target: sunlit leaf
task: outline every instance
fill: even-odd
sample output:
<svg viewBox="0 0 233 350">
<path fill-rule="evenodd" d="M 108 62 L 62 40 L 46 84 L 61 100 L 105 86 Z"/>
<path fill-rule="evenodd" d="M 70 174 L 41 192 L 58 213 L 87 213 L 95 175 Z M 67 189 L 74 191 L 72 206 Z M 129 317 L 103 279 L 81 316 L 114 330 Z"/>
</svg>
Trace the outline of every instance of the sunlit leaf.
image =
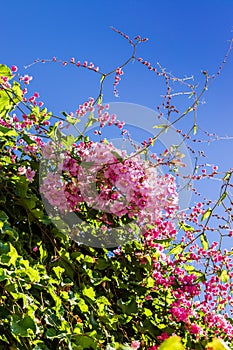
<svg viewBox="0 0 233 350">
<path fill-rule="evenodd" d="M 207 344 L 206 349 L 207 350 L 230 350 L 230 348 L 222 339 L 218 338 L 214 338 L 212 341 Z"/>
<path fill-rule="evenodd" d="M 220 205 L 223 200 L 227 197 L 227 193 L 225 190 L 225 193 L 224 191 L 218 201 L 218 205 Z"/>
<path fill-rule="evenodd" d="M 208 241 L 205 234 L 202 234 L 200 237 L 201 243 L 204 250 L 207 250 L 209 245 L 208 246 Z"/>
<path fill-rule="evenodd" d="M 1 64 L 0 65 L 0 76 L 8 77 L 9 79 L 12 78 L 13 75 L 10 68 L 8 66 Z"/>
<path fill-rule="evenodd" d="M 181 342 L 181 338 L 178 336 L 174 336 L 170 337 L 163 342 L 159 348 L 159 350 L 185 350 L 185 349 Z"/>
<path fill-rule="evenodd" d="M 185 231 L 186 233 L 186 231 L 193 232 L 196 230 L 191 226 L 190 225 L 179 222 L 179 227 Z"/>
<path fill-rule="evenodd" d="M 209 207 L 204 213 L 201 219 L 201 221 L 203 221 L 207 219 L 212 213 L 212 211 Z"/>
<path fill-rule="evenodd" d="M 229 278 L 229 276 L 226 270 L 222 270 L 219 276 L 219 277 L 221 281 L 221 282 L 225 283 L 228 282 Z"/>
</svg>

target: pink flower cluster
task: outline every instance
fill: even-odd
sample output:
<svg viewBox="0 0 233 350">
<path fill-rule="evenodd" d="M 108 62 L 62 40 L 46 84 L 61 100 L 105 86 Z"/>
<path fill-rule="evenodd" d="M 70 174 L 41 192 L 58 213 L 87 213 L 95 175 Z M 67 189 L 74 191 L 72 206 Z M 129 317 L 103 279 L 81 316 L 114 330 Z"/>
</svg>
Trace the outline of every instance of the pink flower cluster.
<svg viewBox="0 0 233 350">
<path fill-rule="evenodd" d="M 24 166 L 22 166 L 18 168 L 18 171 L 19 175 L 25 175 L 26 177 L 29 181 L 30 182 L 32 182 L 35 175 L 35 171 L 30 168 L 32 167 L 27 167 L 27 168 Z"/>
<path fill-rule="evenodd" d="M 135 340 L 131 342 L 131 348 L 135 350 L 138 350 L 140 347 L 140 342 L 139 341 L 135 341 Z"/>
<path fill-rule="evenodd" d="M 157 252 L 157 257 L 152 258 L 152 276 L 154 279 L 154 287 L 152 287 L 152 291 L 168 293 L 171 297 L 167 307 L 167 312 L 170 324 L 183 324 L 183 327 L 188 330 L 194 339 L 198 340 L 201 336 L 206 337 L 210 328 L 214 335 L 221 337 L 226 335 L 231 340 L 233 336 L 233 326 L 228 320 L 229 315 L 220 313 L 225 309 L 225 305 L 233 305 L 233 300 L 230 292 L 233 287 L 233 273 L 229 271 L 232 267 L 232 259 L 227 256 L 227 252 L 223 253 L 218 250 L 217 246 L 217 242 L 213 242 L 209 249 L 205 250 L 196 245 L 191 246 L 190 251 L 179 253 L 177 259 L 166 254 L 163 246 L 154 241 L 162 236 L 163 229 L 166 231 L 166 221 L 165 220 L 158 230 L 156 226 L 145 233 L 145 246 L 154 248 Z M 213 267 L 208 269 L 204 279 L 200 281 L 198 277 L 202 276 L 202 271 L 208 266 L 206 261 L 213 261 Z M 228 271 L 226 275 L 226 280 L 224 284 L 220 278 L 223 269 Z M 145 297 L 145 301 L 153 300 L 152 296 L 149 294 Z M 145 264 L 143 256 L 140 261 Z M 199 268 L 195 269 L 196 263 Z M 196 249 L 200 254 L 195 253 Z M 138 256 L 140 259 L 140 252 Z"/>
<path fill-rule="evenodd" d="M 79 204 L 83 202 L 87 203 L 89 207 L 94 208 L 103 213 L 102 219 L 105 224 L 110 224 L 105 219 L 105 213 L 109 213 L 116 218 L 120 218 L 126 215 L 130 218 L 136 218 L 138 225 L 142 226 L 155 223 L 158 230 L 163 230 L 166 237 L 174 237 L 176 232 L 173 226 L 169 221 L 163 222 L 162 217 L 171 218 L 176 212 L 178 199 L 176 191 L 175 179 L 171 176 L 159 176 L 155 168 L 151 165 L 147 164 L 138 156 L 130 158 L 123 152 L 116 149 L 113 145 L 109 144 L 94 143 L 90 142 L 89 144 L 81 143 L 75 148 L 75 157 L 66 153 L 63 160 L 59 163 L 57 175 L 49 172 L 44 180 L 40 189 L 51 205 L 55 205 L 58 210 L 81 211 Z M 44 156 L 50 159 L 54 159 L 52 144 L 48 144 L 45 148 Z M 156 231 L 152 230 L 154 235 L 157 235 Z"/>
<path fill-rule="evenodd" d="M 115 114 L 111 114 L 108 112 L 109 106 L 110 105 L 104 105 L 106 106 L 101 105 L 97 105 L 98 122 L 100 126 L 100 128 L 102 128 L 107 125 L 110 126 L 114 125 L 118 127 L 120 129 L 122 129 L 125 124 L 123 121 L 118 120 Z"/>
<path fill-rule="evenodd" d="M 94 100 L 95 99 L 91 98 L 89 100 L 85 102 L 81 105 L 79 105 L 79 107 L 76 111 L 76 115 L 79 117 L 83 117 L 88 113 L 93 113 L 94 111 Z"/>
<path fill-rule="evenodd" d="M 114 94 L 117 98 L 118 96 L 118 92 L 117 88 L 116 88 L 119 83 L 121 79 L 120 76 L 124 74 L 123 70 L 120 67 L 116 69 L 116 74 L 114 80 Z"/>
</svg>

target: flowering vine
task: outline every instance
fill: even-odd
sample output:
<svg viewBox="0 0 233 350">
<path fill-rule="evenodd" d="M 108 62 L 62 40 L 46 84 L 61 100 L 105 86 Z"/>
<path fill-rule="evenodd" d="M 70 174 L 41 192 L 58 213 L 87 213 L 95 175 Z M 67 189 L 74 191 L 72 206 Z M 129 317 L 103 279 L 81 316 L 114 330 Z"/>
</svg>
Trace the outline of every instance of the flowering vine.
<svg viewBox="0 0 233 350">
<path fill-rule="evenodd" d="M 197 94 L 196 87 L 189 80 L 175 77 L 159 65 L 155 67 L 145 60 L 137 57 L 137 45 L 148 40 L 137 35 L 133 40 L 120 31 L 113 29 L 127 40 L 133 51 L 128 60 L 106 74 L 91 62 L 81 62 L 73 58 L 63 62 L 54 57 L 50 60 L 37 60 L 32 64 L 50 62 L 74 65 L 100 75 L 100 89 L 97 97 L 88 99 L 72 112 L 63 112 L 62 116 L 55 116 L 44 107 L 38 92 L 30 93 L 31 75 L 20 75 L 16 66 L 0 65 L 0 138 L 1 153 L 0 166 L 1 178 L 0 227 L 2 235 L 0 242 L 0 286 L 2 293 L 0 312 L 2 316 L 0 343 L 27 349 L 140 349 L 226 349 L 233 344 L 232 304 L 233 272 L 232 252 L 221 248 L 222 240 L 233 235 L 231 210 L 232 206 L 231 184 L 232 168 L 223 175 L 214 164 L 208 173 L 208 165 L 200 163 L 193 145 L 204 141 L 196 138 L 196 132 L 202 130 L 197 120 L 198 103 L 209 85 L 220 73 L 231 49 L 231 45 L 218 72 L 212 78 L 204 71 L 204 87 Z M 157 108 L 160 118 L 166 117 L 167 124 L 154 127 L 159 130 L 154 136 L 142 141 L 140 147 L 134 143 L 125 123 L 109 112 L 109 106 L 103 103 L 104 81 L 113 75 L 113 92 L 116 97 L 119 83 L 125 66 L 134 60 L 142 64 L 165 82 L 166 92 Z M 175 131 L 193 146 L 188 146 L 195 159 L 194 173 L 187 176 L 189 188 L 198 198 L 191 207 L 181 211 L 178 204 L 178 188 L 175 178 L 180 176 L 178 168 L 184 166 L 179 149 L 174 146 L 157 154 L 148 152 L 160 136 L 189 113 L 193 113 L 193 123 L 188 132 Z M 216 178 L 222 175 L 219 197 L 216 201 L 200 199 L 201 195 L 193 185 L 193 181 Z M 102 137 L 102 132 L 108 127 L 115 128 L 134 145 L 134 151 L 129 154 L 117 148 Z M 119 228 L 120 232 L 113 244 L 95 246 L 83 244 L 83 237 L 101 233 L 101 242 L 106 241 L 114 228 Z M 188 93 L 193 99 L 191 105 L 181 113 L 172 101 L 178 95 L 184 96 Z M 63 131 L 71 125 L 77 128 L 78 123 L 86 118 L 85 128 L 77 136 L 67 135 Z M 94 134 L 99 136 L 99 142 L 92 141 L 86 134 L 87 129 L 95 124 Z M 70 213 L 79 219 L 75 233 L 67 230 L 67 222 L 74 226 Z M 219 232 L 219 241 L 208 239 L 208 233 Z M 166 170 L 165 176 L 159 173 L 158 166 L 164 166 Z M 181 91 L 173 92 L 173 84 L 179 84 Z M 224 208 L 224 215 L 219 215 L 218 208 Z M 45 202 L 53 209 L 46 212 Z M 207 138 L 214 138 L 211 134 L 204 132 Z M 93 229 L 89 232 L 83 223 Z"/>
</svg>

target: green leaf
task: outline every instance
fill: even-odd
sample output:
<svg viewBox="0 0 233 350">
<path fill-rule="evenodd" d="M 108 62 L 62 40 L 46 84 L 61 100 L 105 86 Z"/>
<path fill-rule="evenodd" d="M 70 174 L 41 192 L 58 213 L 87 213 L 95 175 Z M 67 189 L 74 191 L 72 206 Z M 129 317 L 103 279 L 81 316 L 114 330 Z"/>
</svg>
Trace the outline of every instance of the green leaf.
<svg viewBox="0 0 233 350">
<path fill-rule="evenodd" d="M 30 138 L 27 134 L 24 134 L 22 137 L 22 139 L 26 142 L 27 142 L 28 145 L 35 144 L 36 142 Z"/>
<path fill-rule="evenodd" d="M 0 242 L 0 255 L 6 254 L 10 251 L 10 247 L 8 243 L 3 243 L 1 240 Z"/>
<path fill-rule="evenodd" d="M 26 295 L 22 293 L 16 292 L 18 293 L 10 292 L 11 295 L 15 301 L 22 299 L 23 303 L 23 307 L 28 306 L 27 299 Z"/>
<path fill-rule="evenodd" d="M 53 271 L 54 271 L 58 279 L 60 280 L 62 275 L 65 270 L 65 269 L 59 266 L 55 266 L 57 267 L 53 267 Z"/>
<path fill-rule="evenodd" d="M 203 221 L 207 219 L 212 213 L 212 211 L 209 207 L 204 213 L 201 219 L 201 221 Z"/>
<path fill-rule="evenodd" d="M 40 242 L 39 246 L 40 260 L 41 263 L 43 263 L 47 257 L 48 255 L 48 254 L 47 250 L 43 248 L 42 244 Z"/>
<path fill-rule="evenodd" d="M 195 230 L 193 227 L 187 224 L 186 224 L 179 222 L 178 224 L 180 228 L 184 230 L 185 232 L 189 231 L 190 232 L 194 232 Z"/>
<path fill-rule="evenodd" d="M 84 258 L 83 262 L 84 260 L 84 262 L 93 263 L 95 262 L 95 258 L 92 257 L 88 255 L 87 254 Z"/>
<path fill-rule="evenodd" d="M 219 277 L 221 281 L 221 282 L 225 283 L 228 282 L 229 278 L 229 276 L 226 270 L 222 270 L 219 276 Z"/>
<path fill-rule="evenodd" d="M 79 119 L 75 117 L 71 117 L 67 112 L 63 111 L 61 113 L 66 117 L 66 121 L 70 124 L 74 125 L 79 122 L 80 122 L 80 119 Z"/>
<path fill-rule="evenodd" d="M 94 118 L 93 113 L 90 113 L 90 114 L 87 121 L 85 125 L 85 129 L 89 128 L 91 126 L 99 120 L 96 118 Z"/>
<path fill-rule="evenodd" d="M 146 308 L 145 309 L 144 307 L 143 312 L 146 316 L 147 317 L 149 317 L 153 315 L 152 311 L 150 309 Z"/>
<path fill-rule="evenodd" d="M 35 282 L 39 282 L 40 280 L 40 276 L 38 271 L 34 268 L 29 266 L 25 271 L 25 273 L 29 276 L 30 280 L 30 282 L 34 283 Z"/>
<path fill-rule="evenodd" d="M 174 255 L 178 254 L 182 252 L 184 248 L 179 244 L 178 245 L 171 249 L 169 253 L 169 254 L 173 254 Z"/>
<path fill-rule="evenodd" d="M 49 132 L 47 132 L 47 136 L 49 136 L 52 140 L 57 141 L 57 130 L 59 126 L 59 122 L 55 122 L 54 125 L 50 126 L 49 128 Z"/>
<path fill-rule="evenodd" d="M 227 197 L 227 193 L 225 190 L 225 193 L 224 191 L 218 201 L 218 205 L 220 205 L 223 200 Z"/>
<path fill-rule="evenodd" d="M 6 270 L 2 268 L 0 268 L 0 282 L 6 280 L 8 278 L 6 272 L 8 270 Z"/>
<path fill-rule="evenodd" d="M 21 101 L 22 101 L 23 95 L 23 93 L 19 83 L 15 81 L 14 81 L 12 86 L 13 98 L 14 103 L 17 104 Z"/>
<path fill-rule="evenodd" d="M 195 124 L 193 128 L 193 134 L 196 135 L 197 131 L 197 125 Z"/>
<path fill-rule="evenodd" d="M 13 75 L 10 68 L 8 66 L 1 64 L 0 65 L 0 78 L 1 76 L 8 77 L 10 79 L 11 79 Z"/>
<path fill-rule="evenodd" d="M 82 346 L 82 349 L 97 349 L 97 344 L 94 339 L 93 339 L 87 335 L 78 335 L 76 340 L 76 344 Z"/>
<path fill-rule="evenodd" d="M 104 296 L 99 296 L 96 300 L 98 304 L 111 305 L 111 304 L 108 299 Z"/>
<path fill-rule="evenodd" d="M 207 250 L 209 245 L 208 246 L 208 241 L 205 234 L 202 234 L 200 237 L 201 243 L 204 250 Z"/>
<path fill-rule="evenodd" d="M 24 198 L 22 199 L 23 203 L 29 210 L 30 211 L 36 207 L 36 202 L 37 204 L 38 199 L 36 195 L 32 195 L 32 196 L 28 198 Z"/>
<path fill-rule="evenodd" d="M 9 342 L 5 335 L 4 334 L 0 334 L 0 340 L 8 344 L 9 344 Z M 12 348 L 11 346 L 10 350 L 18 350 L 16 348 Z M 3 349 L 5 348 L 0 348 Z"/>
<path fill-rule="evenodd" d="M 162 244 L 163 243 L 169 243 L 174 240 L 172 239 L 174 238 L 169 238 L 165 239 L 154 239 L 153 242 L 156 243 Z"/>
<path fill-rule="evenodd" d="M 22 319 L 20 319 L 17 315 L 13 315 L 11 323 L 11 330 L 16 336 L 27 337 L 33 337 L 37 331 L 37 329 L 36 325 L 34 321 L 31 317 L 27 315 Z"/>
<path fill-rule="evenodd" d="M 6 266 L 14 265 L 18 257 L 18 254 L 16 250 L 12 244 L 11 243 L 7 244 L 8 243 L 4 244 L 1 241 L 0 244 L 0 263 L 3 265 L 8 265 Z"/>
<path fill-rule="evenodd" d="M 83 312 L 88 312 L 89 310 L 88 306 L 83 299 L 79 299 L 81 300 L 77 303 L 82 313 Z"/>
<path fill-rule="evenodd" d="M 18 135 L 16 131 L 16 130 L 0 125 L 0 135 L 16 136 Z M 1 95 L 0 97 L 0 105 L 1 103 Z"/>
<path fill-rule="evenodd" d="M 8 217 L 9 218 L 7 214 L 3 211 L 1 209 L 0 214 L 0 221 L 4 221 L 3 222 L 7 221 Z"/>
<path fill-rule="evenodd" d="M 45 333 L 47 338 L 52 339 L 56 338 L 57 337 L 56 330 L 54 328 L 50 328 L 45 332 L 47 333 Z"/>
<path fill-rule="evenodd" d="M 138 311 L 137 304 L 134 298 L 130 299 L 126 302 L 125 302 L 121 299 L 117 300 L 117 305 L 121 308 L 123 313 L 127 315 L 136 314 Z"/>
<path fill-rule="evenodd" d="M 95 299 L 96 294 L 93 288 L 94 287 L 84 287 L 83 291 L 83 295 L 88 297 L 89 298 L 94 301 Z"/>
<path fill-rule="evenodd" d="M 154 125 L 153 128 L 160 129 L 162 128 L 167 129 L 168 127 L 168 125 L 166 124 L 160 124 L 158 125 Z"/>
<path fill-rule="evenodd" d="M 6 223 L 3 223 L 5 224 L 1 227 L 2 222 L 0 220 L 0 228 L 2 228 L 3 235 L 4 234 L 6 234 L 11 237 L 15 239 L 16 240 L 18 240 L 18 233 L 15 229 L 11 227 Z"/>
<path fill-rule="evenodd" d="M 178 336 L 174 336 L 170 337 L 163 342 L 159 348 L 159 350 L 185 350 L 185 349 L 181 342 L 181 338 Z"/>
<path fill-rule="evenodd" d="M 67 117 L 66 115 L 66 120 L 69 124 L 74 125 L 80 122 L 80 119 L 72 117 L 68 115 Z"/>
<path fill-rule="evenodd" d="M 54 308 L 56 312 L 57 316 L 61 315 L 62 311 L 62 303 L 61 299 L 55 292 L 54 288 L 51 285 L 50 287 L 49 285 L 48 290 L 55 303 L 55 307 Z"/>
<path fill-rule="evenodd" d="M 229 346 L 221 339 L 219 338 L 214 338 L 212 341 L 207 344 L 206 349 L 217 350 L 230 350 Z"/>
<path fill-rule="evenodd" d="M 111 152 L 120 163 L 124 162 L 123 161 L 123 158 L 118 154 L 119 153 L 115 151 L 111 151 Z"/>
<path fill-rule="evenodd" d="M 191 272 L 195 270 L 194 266 L 190 265 L 184 265 L 185 270 L 189 272 Z"/>
<path fill-rule="evenodd" d="M 225 181 L 229 180 L 230 176 L 231 178 L 232 172 L 230 171 L 228 172 L 227 172 L 225 176 L 223 178 L 224 182 Z"/>
<path fill-rule="evenodd" d="M 151 277 L 148 277 L 147 282 L 147 284 L 146 284 L 148 288 L 150 288 L 154 287 L 155 283 L 155 279 Z"/>
<path fill-rule="evenodd" d="M 103 96 L 104 95 L 100 94 L 97 100 L 97 104 L 101 105 L 102 104 Z"/>
<path fill-rule="evenodd" d="M 45 345 L 43 341 L 35 341 L 34 340 L 33 345 L 36 344 L 35 348 L 34 346 L 32 350 L 49 350 L 49 348 Z"/>
<path fill-rule="evenodd" d="M 100 83 L 102 83 L 106 77 L 106 74 L 102 74 L 100 81 Z"/>
<path fill-rule="evenodd" d="M 68 147 L 72 146 L 73 143 L 75 143 L 75 137 L 73 135 L 69 135 L 67 136 L 63 136 L 62 139 L 62 143 L 66 148 L 70 148 Z"/>
</svg>

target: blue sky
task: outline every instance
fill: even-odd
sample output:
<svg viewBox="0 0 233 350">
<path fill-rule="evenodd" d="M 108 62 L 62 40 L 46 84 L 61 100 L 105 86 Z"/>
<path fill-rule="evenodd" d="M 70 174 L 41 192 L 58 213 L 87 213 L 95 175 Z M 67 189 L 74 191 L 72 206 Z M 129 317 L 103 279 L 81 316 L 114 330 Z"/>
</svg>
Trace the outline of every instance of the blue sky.
<svg viewBox="0 0 233 350">
<path fill-rule="evenodd" d="M 1 5 L 1 41 L 0 62 L 10 66 L 16 64 L 24 74 L 23 67 L 38 58 L 50 58 L 54 56 L 66 60 L 72 57 L 82 60 L 92 61 L 104 71 L 114 68 L 128 57 L 131 51 L 126 41 L 112 31 L 109 27 L 113 26 L 132 36 L 139 34 L 149 38 L 148 42 L 140 46 L 137 54 L 154 64 L 158 61 L 171 72 L 180 77 L 194 75 L 196 80 L 201 85 L 204 81 L 201 70 L 207 70 L 211 74 L 216 71 L 228 47 L 228 41 L 233 34 L 233 0 L 186 1 L 182 0 L 152 1 L 124 0 L 112 1 L 49 1 L 41 0 L 37 2 L 26 0 L 22 2 L 12 0 Z M 90 96 L 95 97 L 98 92 L 99 76 L 87 71 L 82 71 L 73 67 L 63 67 L 51 64 L 37 64 L 25 71 L 34 77 L 31 86 L 32 90 L 39 91 L 42 99 L 50 109 L 57 113 L 63 110 L 71 111 Z M 233 94 L 233 53 L 232 53 L 221 75 L 214 83 L 204 97 L 206 104 L 201 106 L 198 115 L 198 122 L 203 128 L 223 136 L 233 136 L 233 108 L 232 104 Z M 107 84 L 105 101 L 136 103 L 154 109 L 160 101 L 161 86 L 151 73 L 138 64 L 130 65 L 126 70 L 120 88 L 120 96 L 117 100 L 113 95 L 110 80 Z M 219 164 L 222 171 L 232 166 L 232 140 L 212 143 L 207 149 L 208 162 Z"/>
</svg>

